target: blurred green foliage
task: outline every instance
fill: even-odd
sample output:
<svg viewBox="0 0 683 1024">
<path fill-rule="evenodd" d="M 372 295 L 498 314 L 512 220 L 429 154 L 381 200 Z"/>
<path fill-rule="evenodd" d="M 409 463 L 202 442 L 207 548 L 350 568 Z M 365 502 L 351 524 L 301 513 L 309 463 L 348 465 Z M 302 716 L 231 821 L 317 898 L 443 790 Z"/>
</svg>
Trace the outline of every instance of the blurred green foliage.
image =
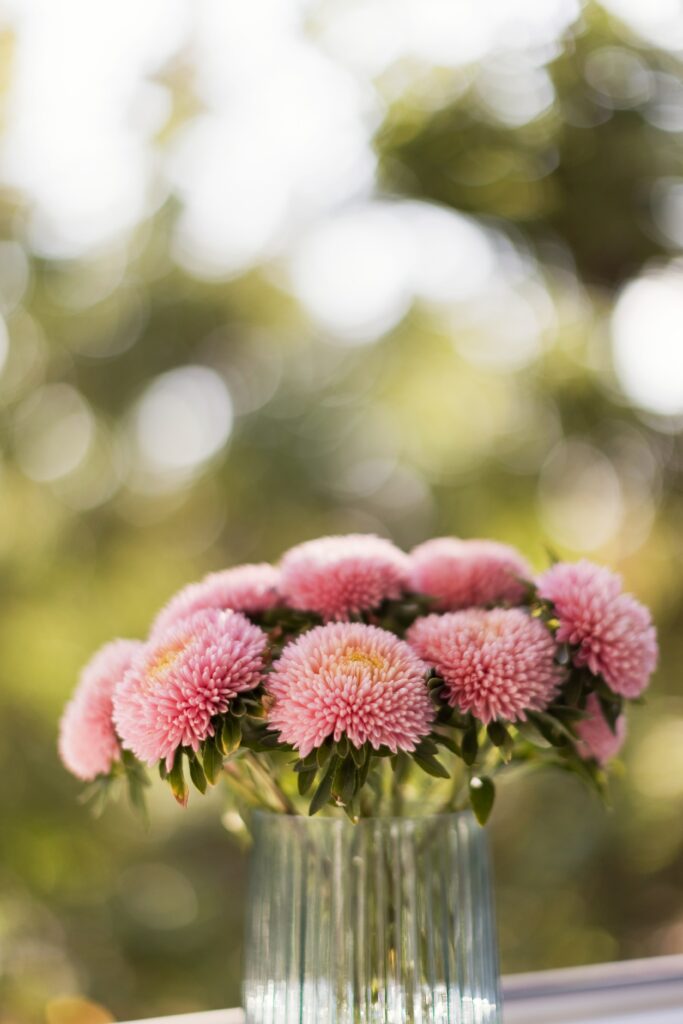
<svg viewBox="0 0 683 1024">
<path fill-rule="evenodd" d="M 652 113 L 662 99 L 672 75 L 678 80 L 681 66 L 676 58 L 638 46 L 616 30 L 603 9 L 588 7 L 583 28 L 571 34 L 546 66 L 557 100 L 544 117 L 502 130 L 486 113 L 485 103 L 475 90 L 427 116 L 405 96 L 395 104 L 380 132 L 386 184 L 481 216 L 501 219 L 520 227 L 535 247 L 563 244 L 583 281 L 616 288 L 663 249 L 651 220 L 651 186 L 658 180 L 678 176 L 683 153 L 680 134 Z M 512 89 L 516 69 L 513 64 L 501 83 Z"/>
<path fill-rule="evenodd" d="M 518 268 L 510 286 L 541 311 L 538 350 L 519 360 L 508 359 L 505 334 L 492 348 L 485 331 L 506 322 L 494 288 L 474 314 L 460 303 L 450 317 L 416 297 L 390 330 L 369 344 L 345 345 L 307 316 L 277 265 L 268 263 L 227 280 L 206 281 L 175 264 L 171 243 L 180 205 L 169 199 L 126 243 L 72 260 L 48 260 L 26 247 L 27 204 L 14 192 L 3 195 L 0 222 L 28 258 L 28 283 L 6 306 L 9 345 L 0 377 L 0 418 L 4 450 L 0 490 L 0 1023 L 40 1022 L 51 998 L 82 993 L 124 1018 L 224 1006 L 238 1003 L 245 864 L 223 827 L 218 794 L 181 813 L 157 786 L 147 833 L 122 807 L 93 822 L 78 802 L 79 786 L 62 771 L 54 749 L 58 716 L 84 660 L 112 635 L 143 636 L 156 609 L 181 583 L 237 561 L 275 559 L 288 545 L 321 533 L 383 531 L 407 548 L 431 535 L 490 536 L 517 544 L 542 567 L 548 546 L 571 558 L 584 553 L 618 567 L 639 597 L 652 604 L 661 634 L 662 664 L 646 706 L 633 718 L 624 778 L 616 781 L 612 814 L 570 779 L 546 775 L 503 787 L 492 822 L 503 970 L 515 971 L 680 951 L 683 945 L 683 698 L 681 687 L 683 580 L 681 419 L 634 407 L 614 376 L 608 327 L 615 297 L 628 278 L 680 255 L 653 213 L 653 195 L 680 174 L 681 137 L 662 120 L 666 89 L 681 81 L 681 66 L 670 52 L 656 51 L 596 7 L 589 7 L 543 59 L 555 96 L 541 115 L 517 124 L 495 112 L 475 66 L 449 73 L 434 67 L 392 99 L 375 137 L 383 189 L 396 203 L 405 195 L 468 213 L 494 235 L 504 263 Z M 138 405 L 161 374 L 186 366 L 209 368 L 227 388 L 236 414 L 228 442 L 181 471 L 145 460 L 145 432 L 169 421 Z M 192 117 L 191 87 L 181 75 L 176 106 Z M 4 297 L 13 281 L 5 262 Z"/>
</svg>

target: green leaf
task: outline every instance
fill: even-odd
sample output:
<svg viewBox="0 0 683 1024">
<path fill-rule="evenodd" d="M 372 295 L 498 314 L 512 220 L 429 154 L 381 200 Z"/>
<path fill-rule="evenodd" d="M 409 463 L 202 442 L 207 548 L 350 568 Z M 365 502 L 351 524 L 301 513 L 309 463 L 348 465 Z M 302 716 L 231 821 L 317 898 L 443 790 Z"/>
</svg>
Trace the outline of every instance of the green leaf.
<svg viewBox="0 0 683 1024">
<path fill-rule="evenodd" d="M 297 758 L 293 763 L 293 771 L 296 773 L 304 772 L 308 770 L 317 770 L 318 767 L 315 755 L 315 751 L 313 751 L 304 758 Z"/>
<path fill-rule="evenodd" d="M 478 742 L 476 725 L 472 723 L 464 734 L 462 740 L 461 746 L 463 759 L 469 767 L 476 761 L 478 750 Z"/>
<path fill-rule="evenodd" d="M 493 781 L 489 778 L 485 776 L 475 776 L 470 780 L 469 789 L 471 805 L 475 815 L 481 826 L 485 825 L 491 813 L 495 798 L 495 787 Z"/>
<path fill-rule="evenodd" d="M 265 730 L 258 729 L 257 731 L 243 729 L 241 742 L 244 747 L 255 752 L 265 752 L 273 750 L 279 750 L 290 751 L 293 749 L 290 745 L 282 743 L 276 733 Z"/>
<path fill-rule="evenodd" d="M 523 740 L 531 744 L 536 748 L 547 752 L 551 745 L 543 738 L 535 724 L 528 720 L 516 722 L 515 725 L 519 739 Z"/>
<path fill-rule="evenodd" d="M 427 736 L 422 739 L 416 748 L 416 752 L 422 755 L 434 755 L 439 752 L 435 740 Z"/>
<path fill-rule="evenodd" d="M 145 775 L 144 767 L 131 751 L 127 750 L 122 750 L 121 755 L 121 762 L 127 771 L 131 771 L 135 773 L 141 773 Z"/>
<path fill-rule="evenodd" d="M 368 750 L 365 762 L 360 769 L 358 779 L 358 790 L 360 790 L 366 783 L 372 763 L 372 754 Z"/>
<path fill-rule="evenodd" d="M 301 796 L 305 796 L 311 788 L 317 774 L 317 768 L 307 768 L 298 773 L 297 780 L 298 791 Z"/>
<path fill-rule="evenodd" d="M 360 804 L 358 794 L 356 794 L 348 804 L 345 804 L 343 808 L 346 815 L 353 824 L 357 823 L 360 815 Z"/>
<path fill-rule="evenodd" d="M 581 777 L 597 794 L 606 807 L 610 806 L 608 782 L 607 776 L 603 769 L 594 762 L 584 760 L 576 755 L 567 757 L 561 767 Z"/>
<path fill-rule="evenodd" d="M 196 756 L 191 756 L 189 760 L 190 777 L 193 784 L 200 793 L 204 794 L 207 789 L 207 780 L 202 766 Z"/>
<path fill-rule="evenodd" d="M 507 731 L 501 723 L 497 721 L 491 721 L 487 727 L 487 733 L 492 743 L 497 747 L 501 747 L 504 745 L 508 735 Z"/>
<path fill-rule="evenodd" d="M 560 560 L 559 556 L 553 548 L 548 545 L 545 546 L 545 551 L 551 566 L 557 564 Z"/>
<path fill-rule="evenodd" d="M 183 753 L 180 747 L 176 752 L 173 766 L 167 777 L 169 783 L 174 797 L 179 804 L 184 807 L 187 805 L 189 794 L 189 788 L 185 780 L 183 770 Z"/>
<path fill-rule="evenodd" d="M 357 748 L 351 744 L 350 749 L 350 754 L 358 768 L 362 768 L 366 759 L 366 752 L 364 748 Z"/>
<path fill-rule="evenodd" d="M 129 803 L 133 809 L 142 819 L 146 825 L 149 821 L 145 790 L 147 785 L 135 774 L 129 773 L 127 778 Z"/>
<path fill-rule="evenodd" d="M 353 758 L 349 757 L 339 763 L 335 774 L 333 784 L 333 793 L 340 798 L 344 805 L 347 805 L 352 799 L 357 788 L 357 770 Z"/>
<path fill-rule="evenodd" d="M 103 775 L 98 777 L 83 790 L 79 798 L 80 802 L 87 805 L 93 817 L 98 818 L 102 815 L 112 795 L 115 784 L 114 778 L 110 775 Z"/>
<path fill-rule="evenodd" d="M 246 710 L 246 714 L 249 718 L 257 720 L 264 720 L 267 716 L 267 709 L 257 695 L 257 697 L 242 695 L 241 700 Z"/>
<path fill-rule="evenodd" d="M 471 719 L 467 716 L 457 712 L 449 706 L 448 709 L 450 713 L 449 724 L 458 729 L 465 730 L 472 724 Z"/>
<path fill-rule="evenodd" d="M 504 726 L 498 722 L 491 722 L 487 728 L 487 733 L 491 741 L 501 752 L 503 760 L 506 764 L 510 761 L 514 752 L 515 743 L 513 738 Z"/>
<path fill-rule="evenodd" d="M 617 697 L 616 699 L 613 694 L 609 699 L 601 696 L 599 698 L 600 706 L 603 714 L 612 732 L 616 733 L 617 722 L 622 712 L 622 701 Z"/>
<path fill-rule="evenodd" d="M 346 735 L 342 735 L 340 739 L 336 745 L 336 753 L 340 758 L 344 758 L 348 755 L 350 746 L 348 739 Z"/>
<path fill-rule="evenodd" d="M 450 737 L 440 733 L 434 733 L 433 736 L 435 742 L 444 747 L 457 756 L 462 757 L 462 752 L 460 747 L 456 741 Z"/>
<path fill-rule="evenodd" d="M 597 695 L 603 697 L 608 700 L 613 699 L 615 695 L 603 678 L 587 673 L 588 682 Z"/>
<path fill-rule="evenodd" d="M 246 713 L 246 707 L 243 701 L 239 697 L 232 701 L 230 708 L 230 713 L 235 717 L 243 717 Z"/>
<path fill-rule="evenodd" d="M 164 760 L 160 760 L 158 764 L 158 770 L 160 778 L 164 781 L 168 778 L 168 774 Z"/>
<path fill-rule="evenodd" d="M 429 775 L 438 778 L 450 778 L 449 773 L 443 764 L 436 759 L 432 754 L 421 754 L 414 752 L 412 757 L 416 765 Z"/>
<path fill-rule="evenodd" d="M 332 744 L 328 739 L 316 750 L 316 760 L 319 767 L 323 767 L 329 760 L 332 752 Z"/>
<path fill-rule="evenodd" d="M 560 748 L 566 746 L 568 740 L 573 741 L 575 738 L 572 732 L 560 721 L 545 712 L 528 713 L 528 718 L 534 725 L 540 734 L 553 746 Z"/>
<path fill-rule="evenodd" d="M 221 734 L 221 745 L 223 754 L 228 756 L 234 752 L 240 745 L 242 738 L 242 728 L 240 722 L 230 714 L 224 718 Z"/>
<path fill-rule="evenodd" d="M 143 765 L 136 761 L 133 765 L 129 766 L 127 770 L 127 775 L 134 777 L 139 784 L 146 788 L 152 785 L 146 769 Z"/>
<path fill-rule="evenodd" d="M 324 806 L 329 802 L 332 794 L 332 786 L 338 760 L 335 756 L 331 756 L 328 766 L 314 794 L 309 807 L 309 815 L 314 815 Z"/>
<path fill-rule="evenodd" d="M 208 739 L 205 744 L 203 755 L 203 764 L 204 772 L 208 781 L 211 785 L 215 784 L 220 776 L 223 766 L 223 756 L 212 739 Z"/>
<path fill-rule="evenodd" d="M 587 712 L 577 707 L 573 707 L 554 705 L 551 707 L 552 715 L 562 723 L 569 725 L 578 721 L 585 720 L 588 716 Z"/>
<path fill-rule="evenodd" d="M 399 750 L 393 759 L 391 759 L 392 769 L 395 772 L 397 784 L 400 786 L 409 776 L 411 768 L 413 755 L 409 755 L 407 752 Z M 422 756 L 434 756 L 430 754 L 421 755 Z"/>
<path fill-rule="evenodd" d="M 583 681 L 581 675 L 573 671 L 563 689 L 564 700 L 568 706 L 574 707 L 579 705 L 581 699 L 583 688 Z"/>
</svg>

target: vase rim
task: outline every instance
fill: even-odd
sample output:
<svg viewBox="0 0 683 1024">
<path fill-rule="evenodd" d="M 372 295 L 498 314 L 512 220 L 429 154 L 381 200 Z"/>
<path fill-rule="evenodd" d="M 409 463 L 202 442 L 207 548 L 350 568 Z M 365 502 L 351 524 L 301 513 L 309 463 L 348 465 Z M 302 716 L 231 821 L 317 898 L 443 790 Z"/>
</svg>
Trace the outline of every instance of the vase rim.
<svg viewBox="0 0 683 1024">
<path fill-rule="evenodd" d="M 289 814 L 260 808 L 256 808 L 251 811 L 253 816 L 259 819 L 266 820 L 281 819 L 288 822 L 303 821 L 324 827 L 325 825 L 334 826 L 345 825 L 351 828 L 355 828 L 381 822 L 385 823 L 408 822 L 414 823 L 439 820 L 465 820 L 476 821 L 474 814 L 470 809 L 448 812 L 441 812 L 425 814 L 417 814 L 387 815 L 362 817 L 354 824 L 340 812 L 337 816 L 331 817 L 311 816 L 304 814 Z"/>
</svg>

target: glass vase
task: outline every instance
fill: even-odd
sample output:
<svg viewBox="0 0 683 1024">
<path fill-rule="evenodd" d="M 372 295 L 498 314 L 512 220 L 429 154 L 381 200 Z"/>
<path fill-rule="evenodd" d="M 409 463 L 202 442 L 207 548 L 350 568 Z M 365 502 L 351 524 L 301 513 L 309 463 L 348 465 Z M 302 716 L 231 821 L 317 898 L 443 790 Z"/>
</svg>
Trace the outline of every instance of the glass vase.
<svg viewBox="0 0 683 1024">
<path fill-rule="evenodd" d="M 254 841 L 249 890 L 243 995 L 247 1024 L 491 1024 L 501 1022 L 496 946 L 486 834 L 469 813 L 403 818 L 367 818 L 354 825 L 344 818 L 314 818 L 258 813 L 253 818 Z"/>
</svg>

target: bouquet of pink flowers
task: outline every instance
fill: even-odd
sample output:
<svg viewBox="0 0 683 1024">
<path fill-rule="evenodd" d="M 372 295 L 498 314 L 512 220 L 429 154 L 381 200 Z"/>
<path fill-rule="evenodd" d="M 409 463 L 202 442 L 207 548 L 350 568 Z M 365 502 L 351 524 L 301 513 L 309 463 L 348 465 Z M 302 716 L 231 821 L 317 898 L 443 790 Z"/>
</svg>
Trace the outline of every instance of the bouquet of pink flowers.
<svg viewBox="0 0 683 1024">
<path fill-rule="evenodd" d="M 278 566 L 250 563 L 215 573 L 182 589 L 159 613 L 145 642 L 118 639 L 104 646 L 87 665 L 61 721 L 59 747 L 64 764 L 89 787 L 99 804 L 117 783 L 126 782 L 133 803 L 140 806 L 148 780 L 144 766 L 156 766 L 178 802 L 186 805 L 191 784 L 202 794 L 221 777 L 228 782 L 238 811 L 254 805 L 289 814 L 341 809 L 351 818 L 400 813 L 410 802 L 434 810 L 457 810 L 470 803 L 480 823 L 486 820 L 494 803 L 494 777 L 509 766 L 550 763 L 578 774 L 603 791 L 606 763 L 618 752 L 625 736 L 625 704 L 639 700 L 658 661 L 656 635 L 648 609 L 623 591 L 619 576 L 590 562 L 557 563 L 537 577 L 517 550 L 493 541 L 440 538 L 423 543 L 407 555 L 387 540 L 365 534 L 315 539 L 288 550 Z"/>
</svg>

